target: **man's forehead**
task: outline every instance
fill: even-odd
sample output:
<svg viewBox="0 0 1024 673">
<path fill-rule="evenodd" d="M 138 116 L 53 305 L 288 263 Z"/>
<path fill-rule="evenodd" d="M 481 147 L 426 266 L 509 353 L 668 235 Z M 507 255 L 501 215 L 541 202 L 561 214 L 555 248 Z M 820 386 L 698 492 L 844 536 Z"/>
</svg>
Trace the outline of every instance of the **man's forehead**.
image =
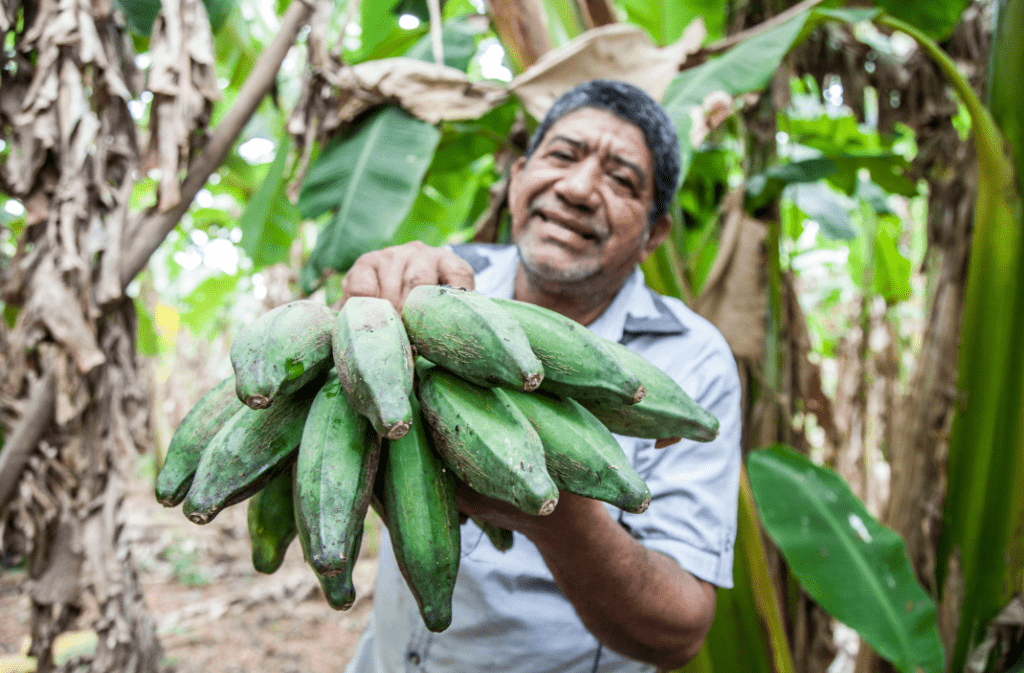
<svg viewBox="0 0 1024 673">
<path fill-rule="evenodd" d="M 650 156 L 651 152 L 642 129 L 630 120 L 624 118 L 609 110 L 587 106 L 565 114 L 553 123 L 547 131 L 542 144 L 548 144 L 560 137 L 588 143 L 590 138 L 599 136 L 600 132 L 607 129 L 614 130 L 615 150 L 621 152 L 628 148 L 637 154 Z"/>
</svg>

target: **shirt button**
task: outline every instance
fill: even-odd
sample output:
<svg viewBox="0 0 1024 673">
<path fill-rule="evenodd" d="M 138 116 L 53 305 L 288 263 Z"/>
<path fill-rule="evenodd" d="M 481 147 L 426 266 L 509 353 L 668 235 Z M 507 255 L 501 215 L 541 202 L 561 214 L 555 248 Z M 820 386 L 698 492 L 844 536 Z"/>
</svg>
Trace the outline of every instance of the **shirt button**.
<svg viewBox="0 0 1024 673">
<path fill-rule="evenodd" d="M 410 652 L 408 656 L 409 661 L 414 665 L 419 665 L 421 660 L 419 655 L 415 652 Z"/>
</svg>

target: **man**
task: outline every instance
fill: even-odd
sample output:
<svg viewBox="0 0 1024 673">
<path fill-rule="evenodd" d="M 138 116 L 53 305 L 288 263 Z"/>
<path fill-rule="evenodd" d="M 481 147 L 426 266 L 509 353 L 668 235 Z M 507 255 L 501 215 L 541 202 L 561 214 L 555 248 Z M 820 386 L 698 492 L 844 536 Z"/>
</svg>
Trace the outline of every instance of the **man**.
<svg viewBox="0 0 1024 673">
<path fill-rule="evenodd" d="M 396 565 L 387 538 L 382 541 L 373 620 L 349 669 L 350 673 L 515 671 L 532 672 L 647 671 L 676 668 L 695 656 L 713 622 L 716 586 L 730 587 L 738 485 L 740 388 L 733 358 L 721 334 L 681 303 L 646 289 L 638 266 L 670 233 L 669 205 L 678 179 L 679 151 L 675 133 L 663 109 L 637 88 L 617 82 L 595 80 L 562 95 L 537 130 L 526 155 L 514 164 L 508 189 L 514 246 L 457 246 L 451 251 L 412 243 L 364 255 L 345 276 L 345 296 L 382 296 L 400 308 L 410 289 L 421 284 L 449 284 L 551 308 L 640 353 L 673 376 L 696 401 L 720 418 L 721 432 L 716 441 L 704 444 L 685 440 L 657 449 L 654 441 L 620 437 L 620 443 L 653 493 L 649 509 L 641 515 L 628 514 L 601 502 L 562 492 L 554 514 L 533 517 L 463 487 L 458 491 L 461 512 L 516 532 L 513 549 L 498 553 L 472 521 L 462 525 L 462 556 L 453 602 L 453 624 L 440 635 L 426 630 Z"/>
</svg>

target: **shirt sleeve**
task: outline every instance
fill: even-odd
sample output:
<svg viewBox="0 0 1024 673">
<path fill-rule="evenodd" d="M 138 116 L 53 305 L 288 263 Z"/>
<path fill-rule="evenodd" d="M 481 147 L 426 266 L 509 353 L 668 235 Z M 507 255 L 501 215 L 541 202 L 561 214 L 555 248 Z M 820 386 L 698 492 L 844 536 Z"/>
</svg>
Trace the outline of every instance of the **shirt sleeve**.
<svg viewBox="0 0 1024 673">
<path fill-rule="evenodd" d="M 634 465 L 651 490 L 652 498 L 648 510 L 641 514 L 621 513 L 620 522 L 646 546 L 666 554 L 695 576 L 723 588 L 731 588 L 741 457 L 740 383 L 734 359 L 724 339 L 710 324 L 702 323 L 689 331 L 682 343 L 674 339 L 643 337 L 629 347 L 639 351 L 672 376 L 695 401 L 718 418 L 721 427 L 716 440 L 704 443 L 685 439 L 664 449 L 655 449 L 653 440 L 620 437 L 628 454 L 632 451 Z"/>
</svg>

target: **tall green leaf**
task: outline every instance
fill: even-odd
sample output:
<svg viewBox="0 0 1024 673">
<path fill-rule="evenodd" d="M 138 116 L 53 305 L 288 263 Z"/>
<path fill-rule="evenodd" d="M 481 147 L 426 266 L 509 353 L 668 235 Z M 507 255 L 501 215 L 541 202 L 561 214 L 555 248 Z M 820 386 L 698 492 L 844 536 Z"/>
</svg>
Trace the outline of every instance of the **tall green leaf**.
<svg viewBox="0 0 1024 673">
<path fill-rule="evenodd" d="M 291 244 L 297 234 L 297 226 L 300 219 L 298 209 L 291 203 L 286 192 L 287 184 L 285 170 L 290 144 L 285 137 L 279 144 L 278 151 L 262 182 L 246 205 L 238 224 L 242 231 L 240 245 L 258 268 L 287 260 Z"/>
<path fill-rule="evenodd" d="M 1024 199 L 1024 108 L 1017 85 L 1024 76 L 1024 40 L 1020 39 L 1024 31 L 1024 0 L 1000 0 L 993 43 L 990 53 L 991 58 L 987 93 L 989 108 L 997 125 L 1006 139 L 1013 157 L 1018 181 L 1018 195 Z M 1004 574 L 1003 587 L 1020 587 L 1024 582 L 1024 491 L 1020 486 L 1023 476 L 1017 478 L 1018 492 L 1010 499 L 1017 504 L 1017 509 L 1009 515 L 1016 521 L 1011 533 L 1016 539 L 1011 541 L 1007 568 Z M 1018 306 L 1014 315 L 1021 314 L 1020 302 L 1024 299 L 1024 288 L 1018 288 Z M 1022 236 L 1022 249 L 1018 263 L 1024 263 L 1024 236 Z M 1024 659 L 1017 668 L 1024 669 Z M 1017 327 L 1014 331 L 1019 334 L 1022 328 Z M 1020 203 L 1016 212 L 1020 218 Z"/>
<path fill-rule="evenodd" d="M 879 524 L 838 475 L 818 466 L 789 447 L 777 446 L 748 455 L 748 469 L 752 490 L 767 531 L 779 547 L 791 569 L 807 592 L 829 613 L 855 630 L 882 656 L 893 663 L 901 673 L 942 673 L 945 661 L 937 627 L 935 603 L 917 582 L 900 536 Z"/>
<path fill-rule="evenodd" d="M 984 637 L 986 626 L 1006 601 L 1008 588 L 1004 585 L 1008 551 L 1020 520 L 1024 486 L 1024 285 L 1024 238 L 1021 234 L 1020 199 L 1011 158 L 1004 154 L 1005 143 L 993 119 L 949 57 L 921 31 L 897 19 L 885 16 L 879 23 L 911 35 L 940 68 L 970 114 L 978 163 L 978 181 L 958 365 L 958 387 L 964 400 L 953 416 L 946 469 L 947 489 L 936 562 L 937 585 L 943 588 L 954 551 L 958 554 L 964 600 L 951 663 L 952 670 L 962 670 L 970 650 Z M 1000 114 L 1022 115 L 1020 97 L 1007 102 L 1012 108 Z M 1019 76 L 1024 70 L 1019 62 L 1010 64 L 1005 76 Z M 1018 41 L 1024 24 L 1010 28 Z"/>
<path fill-rule="evenodd" d="M 326 144 L 304 180 L 298 203 L 300 214 L 305 218 L 315 218 L 331 210 L 336 213 L 330 223 L 321 231 L 312 255 L 302 272 L 304 290 L 310 291 L 327 268 L 343 272 L 363 253 L 376 249 L 389 240 L 412 206 L 441 135 L 436 128 L 417 119 L 398 107 L 383 107 Z"/>
<path fill-rule="evenodd" d="M 1000 0 L 996 28 L 993 35 L 986 91 L 989 110 L 1010 147 L 1017 170 L 1019 192 L 1024 195 L 1024 117 L 1021 113 L 1020 80 L 1016 78 L 1024 77 L 1024 41 L 1021 37 L 1021 32 L 1024 28 L 1024 3 L 1020 0 Z"/>
</svg>

